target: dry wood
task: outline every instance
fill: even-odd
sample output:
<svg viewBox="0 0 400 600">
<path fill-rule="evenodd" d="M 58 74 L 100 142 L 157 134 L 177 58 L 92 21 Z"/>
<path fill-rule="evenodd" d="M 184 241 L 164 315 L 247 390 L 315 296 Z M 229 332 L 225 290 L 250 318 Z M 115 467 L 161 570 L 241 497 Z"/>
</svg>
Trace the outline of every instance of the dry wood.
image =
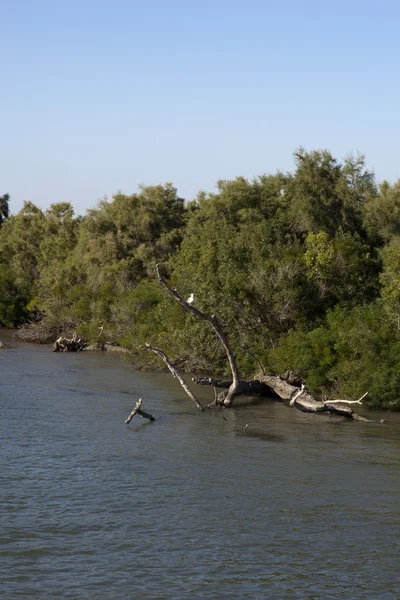
<svg viewBox="0 0 400 600">
<path fill-rule="evenodd" d="M 142 403 L 142 399 L 140 398 L 137 402 L 135 406 L 128 417 L 125 421 L 126 424 L 129 424 L 135 415 L 137 414 L 142 417 L 150 420 L 151 421 L 155 421 L 155 417 L 152 415 L 146 412 L 141 409 Z"/>
<path fill-rule="evenodd" d="M 226 407 L 230 407 L 234 399 L 237 394 L 237 390 L 239 386 L 239 372 L 235 357 L 226 334 L 222 329 L 215 315 L 208 316 L 196 308 L 193 304 L 189 304 L 178 292 L 175 288 L 171 288 L 165 279 L 160 273 L 158 264 L 156 266 L 156 273 L 159 281 L 174 298 L 180 303 L 182 307 L 190 312 L 200 319 L 209 322 L 213 328 L 223 347 L 227 356 L 232 375 L 232 380 L 228 392 L 223 401 L 223 403 Z"/>
<path fill-rule="evenodd" d="M 305 388 L 304 384 L 302 384 L 300 389 L 293 394 L 290 400 L 290 406 L 293 406 L 298 399 L 305 393 Z"/>
<path fill-rule="evenodd" d="M 267 384 L 282 400 L 289 400 L 289 404 L 304 412 L 328 412 L 351 418 L 358 420 L 369 421 L 369 420 L 355 413 L 349 406 L 345 406 L 339 401 L 324 401 L 315 399 L 312 395 L 307 392 L 304 385 L 299 388 L 290 384 L 279 377 L 269 374 L 260 376 L 260 380 Z M 365 395 L 355 402 L 358 404 Z M 348 405 L 352 401 L 347 401 Z"/>
<path fill-rule="evenodd" d="M 367 395 L 365 394 L 359 399 L 355 401 L 345 400 L 317 400 L 308 392 L 303 384 L 299 387 L 295 386 L 278 376 L 270 374 L 260 376 L 260 380 L 240 381 L 243 386 L 244 393 L 250 395 L 275 396 L 290 403 L 288 404 L 304 412 L 311 412 L 313 413 L 326 412 L 332 413 L 362 421 L 368 421 L 370 420 L 353 412 L 352 408 L 345 405 L 354 404 L 361 404 L 361 400 Z M 193 378 L 193 381 L 201 385 L 212 385 L 215 389 L 216 387 L 229 388 L 230 381 L 220 380 L 213 378 Z"/>
<path fill-rule="evenodd" d="M 83 350 L 88 345 L 87 341 L 79 337 L 76 332 L 74 332 L 72 338 L 68 339 L 62 336 L 59 337 L 54 343 L 52 349 L 53 352 L 59 352 L 57 351 L 68 352 L 78 352 Z"/>
<path fill-rule="evenodd" d="M 216 403 L 218 395 L 217 389 L 214 385 L 213 387 L 214 395 L 214 402 Z"/>
<path fill-rule="evenodd" d="M 174 377 L 177 378 L 183 388 L 187 394 L 196 405 L 199 410 L 204 411 L 204 409 L 198 399 L 194 395 L 184 380 L 182 376 L 173 363 L 169 359 L 165 352 L 158 348 L 147 343 L 143 347 L 152 351 L 160 357 L 164 362 Z"/>
<path fill-rule="evenodd" d="M 232 375 L 232 381 L 222 381 L 212 378 L 192 378 L 197 383 L 203 385 L 210 385 L 214 387 L 215 400 L 213 404 L 231 407 L 234 399 L 239 393 L 254 395 L 265 395 L 269 393 L 277 395 L 281 399 L 289 401 L 289 404 L 304 412 L 329 412 L 356 419 L 369 421 L 363 417 L 354 413 L 350 407 L 343 404 L 361 403 L 363 397 L 356 401 L 327 401 L 317 400 L 306 390 L 304 385 L 298 387 L 289 383 L 278 376 L 262 373 L 259 380 L 247 381 L 240 381 L 239 372 L 234 353 L 227 336 L 221 327 L 215 315 L 208 316 L 193 305 L 193 293 L 187 302 L 176 289 L 171 287 L 160 273 L 158 264 L 156 267 L 156 274 L 159 281 L 174 298 L 180 303 L 183 308 L 202 320 L 209 322 L 213 328 L 223 347 L 227 356 Z M 227 392 L 216 395 L 216 387 L 227 388 Z M 157 348 L 159 354 L 165 362 L 164 353 Z M 145 347 L 150 347 L 147 343 Z"/>
<path fill-rule="evenodd" d="M 368 392 L 367 392 L 361 396 L 358 400 L 352 401 L 343 399 L 329 400 L 325 400 L 324 403 L 325 405 L 330 404 L 338 403 L 353 404 L 362 404 L 362 399 L 368 395 Z"/>
</svg>

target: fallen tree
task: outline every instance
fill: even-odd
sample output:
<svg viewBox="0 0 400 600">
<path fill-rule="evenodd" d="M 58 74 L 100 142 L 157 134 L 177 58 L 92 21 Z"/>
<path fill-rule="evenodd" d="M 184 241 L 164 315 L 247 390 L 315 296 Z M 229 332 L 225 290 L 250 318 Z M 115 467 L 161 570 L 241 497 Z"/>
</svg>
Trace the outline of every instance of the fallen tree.
<svg viewBox="0 0 400 600">
<path fill-rule="evenodd" d="M 356 401 L 342 400 L 317 400 L 308 392 L 303 384 L 299 387 L 276 375 L 263 373 L 257 380 L 241 380 L 235 356 L 227 336 L 215 315 L 207 316 L 193 305 L 193 293 L 187 302 L 174 287 L 173 289 L 161 274 L 158 265 L 156 265 L 156 274 L 159 281 L 172 297 L 185 309 L 198 318 L 209 323 L 220 341 L 226 353 L 232 375 L 232 380 L 221 380 L 213 378 L 193 378 L 194 382 L 201 385 L 208 385 L 213 387 L 215 392 L 215 400 L 208 406 L 223 406 L 227 409 L 231 407 L 236 396 L 240 395 L 269 396 L 274 396 L 288 402 L 290 406 L 305 412 L 314 413 L 329 413 L 363 421 L 369 420 L 355 413 L 349 404 L 360 404 L 363 397 Z M 170 362 L 163 351 L 146 343 L 147 348 L 151 349 L 161 357 L 175 376 L 174 367 Z M 189 395 L 193 396 L 187 385 L 180 376 L 181 384 Z M 217 394 L 216 388 L 223 388 L 224 392 Z"/>
<path fill-rule="evenodd" d="M 303 412 L 318 413 L 326 412 L 343 416 L 357 420 L 366 421 L 370 420 L 353 412 L 349 405 L 358 404 L 362 404 L 362 400 L 368 393 L 364 394 L 360 399 L 353 401 L 342 399 L 319 400 L 314 398 L 306 389 L 304 385 L 298 387 L 289 383 L 284 379 L 278 376 L 270 374 L 265 374 L 254 380 L 240 380 L 237 395 L 241 394 L 251 396 L 264 396 L 275 397 L 288 402 L 289 406 L 293 406 Z M 226 389 L 229 385 L 229 381 L 212 378 L 199 378 L 195 377 L 191 380 L 200 385 L 208 385 L 218 388 Z"/>
</svg>

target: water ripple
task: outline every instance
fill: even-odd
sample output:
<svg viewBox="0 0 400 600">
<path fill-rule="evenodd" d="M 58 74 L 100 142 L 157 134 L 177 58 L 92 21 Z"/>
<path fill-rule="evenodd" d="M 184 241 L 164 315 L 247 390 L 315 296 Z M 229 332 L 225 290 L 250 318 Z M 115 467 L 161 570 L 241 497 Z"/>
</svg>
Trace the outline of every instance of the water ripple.
<svg viewBox="0 0 400 600">
<path fill-rule="evenodd" d="M 136 373 L 117 357 L 98 354 L 54 355 L 47 348 L 15 344 L 12 352 L 1 354 L 0 371 L 2 412 L 0 444 L 2 463 L 0 474 L 0 581 L 4 599 L 144 599 L 307 598 L 395 599 L 400 597 L 398 566 L 400 531 L 400 486 L 399 473 L 400 419 L 390 415 L 387 427 L 341 422 L 291 410 L 274 401 L 229 411 L 226 422 L 211 411 L 199 414 L 168 375 Z M 136 420 L 128 428 L 123 423 L 139 395 L 157 418 L 155 424 Z M 201 390 L 206 403 L 208 390 Z"/>
</svg>

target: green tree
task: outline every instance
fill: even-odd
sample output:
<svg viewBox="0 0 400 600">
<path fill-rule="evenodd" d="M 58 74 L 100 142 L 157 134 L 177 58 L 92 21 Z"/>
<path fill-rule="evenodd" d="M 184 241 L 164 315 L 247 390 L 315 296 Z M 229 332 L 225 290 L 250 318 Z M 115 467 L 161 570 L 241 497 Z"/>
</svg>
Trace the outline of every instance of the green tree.
<svg viewBox="0 0 400 600">
<path fill-rule="evenodd" d="M 384 310 L 378 302 L 363 306 L 356 306 L 351 309 L 337 306 L 334 310 L 328 312 L 324 325 L 310 331 L 295 329 L 283 336 L 278 347 L 270 352 L 270 366 L 276 371 L 292 370 L 305 380 L 309 389 L 315 393 L 324 393 L 334 397 L 356 399 L 369 392 L 363 403 L 371 408 L 387 408 L 400 411 L 400 331 L 390 323 Z"/>
<path fill-rule="evenodd" d="M 42 276 L 38 304 L 45 313 L 48 320 L 62 317 L 72 327 L 77 327 L 90 338 L 97 338 L 99 326 L 103 327 L 110 339 L 121 339 L 121 321 L 126 313 L 126 299 L 140 282 L 147 277 L 147 268 L 158 260 L 166 261 L 180 243 L 185 222 L 185 211 L 184 202 L 170 183 L 163 186 L 140 187 L 139 193 L 128 196 L 121 193 L 116 194 L 111 201 L 103 200 L 82 219 L 74 220 L 70 205 L 53 205 L 45 215 L 45 232 L 41 246 Z M 135 323 L 130 325 L 135 332 Z"/>
<path fill-rule="evenodd" d="M 31 202 L 25 202 L 23 207 L 17 214 L 12 216 L 5 221 L 1 227 L 0 248 L 0 261 L 4 264 L 8 264 L 13 274 L 15 284 L 25 298 L 34 297 L 36 290 L 36 284 L 39 279 L 38 261 L 40 253 L 40 245 L 43 237 L 44 215 L 42 211 Z"/>
<path fill-rule="evenodd" d="M 373 197 L 377 193 L 373 173 L 366 169 L 364 156 L 360 155 L 356 157 L 349 156 L 342 166 L 327 150 L 307 152 L 301 148 L 295 153 L 296 171 L 286 187 L 285 192 L 290 200 L 290 217 L 296 231 L 304 233 L 324 231 L 333 237 L 338 229 L 347 232 L 363 234 L 363 226 L 362 217 L 364 204 L 369 197 Z"/>
<path fill-rule="evenodd" d="M 37 207 L 30 203 L 25 203 L 21 211 L 16 215 L 11 215 L 2 225 L 0 231 L 0 271 L 2 275 L 0 279 L 0 286 L 1 308 L 0 322 L 9 326 L 17 323 L 30 313 L 26 308 L 27 304 L 35 295 L 37 282 L 39 278 L 39 273 L 37 266 L 40 242 L 42 237 L 42 224 L 43 214 Z"/>
<path fill-rule="evenodd" d="M 364 220 L 366 229 L 376 244 L 388 243 L 392 237 L 400 235 L 400 180 L 391 186 L 386 180 L 382 183 L 379 189 L 379 194 L 371 197 L 365 205 L 364 210 Z"/>
<path fill-rule="evenodd" d="M 381 296 L 384 308 L 392 321 L 400 328 L 400 236 L 394 236 L 388 244 L 382 249 L 382 258 L 383 264 L 380 276 L 380 281 L 382 285 Z"/>
<path fill-rule="evenodd" d="M 339 302 L 347 302 L 354 305 L 360 302 L 360 298 L 369 300 L 377 296 L 379 287 L 378 276 L 377 259 L 372 256 L 370 247 L 364 242 L 360 238 L 357 234 L 345 233 L 339 230 L 332 240 L 324 230 L 315 234 L 309 233 L 305 241 L 305 251 L 304 255 L 308 279 L 317 289 L 319 299 L 325 311 Z"/>
<path fill-rule="evenodd" d="M 10 197 L 7 193 L 2 196 L 0 196 L 0 226 L 9 216 L 9 203 Z"/>
<path fill-rule="evenodd" d="M 275 176 L 264 176 L 251 182 L 241 178 L 231 181 L 219 181 L 217 194 L 201 195 L 196 210 L 191 213 L 180 249 L 170 262 L 173 280 L 187 296 L 193 291 L 199 308 L 210 313 L 215 312 L 230 334 L 230 338 L 239 358 L 243 372 L 256 368 L 256 362 L 250 357 L 256 355 L 263 359 L 271 342 L 283 331 L 290 327 L 303 308 L 302 297 L 302 275 L 304 271 L 301 248 L 291 233 L 285 215 L 287 209 L 286 200 L 281 191 L 289 179 L 279 173 Z M 224 354 L 215 344 L 214 334 L 195 322 L 189 315 L 186 320 L 187 353 L 196 357 L 200 365 L 222 369 L 226 362 Z"/>
</svg>

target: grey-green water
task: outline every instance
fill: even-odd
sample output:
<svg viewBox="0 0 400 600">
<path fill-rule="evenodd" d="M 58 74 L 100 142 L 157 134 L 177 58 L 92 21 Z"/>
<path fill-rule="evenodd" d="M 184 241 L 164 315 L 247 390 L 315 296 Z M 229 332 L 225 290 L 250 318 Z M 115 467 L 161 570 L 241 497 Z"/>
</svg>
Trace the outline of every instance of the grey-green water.
<svg viewBox="0 0 400 600">
<path fill-rule="evenodd" d="M 11 349 L 0 351 L 1 435 L 1 475 L 0 582 L 1 598 L 64 599 L 162 599 L 289 598 L 400 599 L 400 415 L 385 415 L 386 425 L 351 422 L 320 415 L 306 415 L 275 402 L 239 407 L 225 413 L 227 422 L 214 412 L 199 413 L 170 375 L 137 373 L 117 356 L 104 353 L 52 354 L 49 348 L 13 343 Z M 154 424 L 135 417 L 130 426 L 123 424 L 134 403 L 141 395 L 146 409 L 158 418 Z M 211 400 L 211 391 L 200 388 L 200 399 Z"/>
</svg>

